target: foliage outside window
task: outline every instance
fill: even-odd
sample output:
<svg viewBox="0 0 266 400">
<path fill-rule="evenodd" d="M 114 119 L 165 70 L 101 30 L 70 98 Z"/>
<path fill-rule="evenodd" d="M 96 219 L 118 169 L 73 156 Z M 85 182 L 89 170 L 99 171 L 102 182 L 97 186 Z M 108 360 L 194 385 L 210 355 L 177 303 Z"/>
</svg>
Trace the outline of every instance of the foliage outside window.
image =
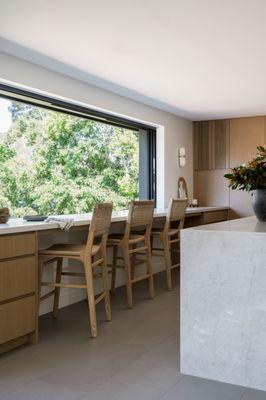
<svg viewBox="0 0 266 400">
<path fill-rule="evenodd" d="M 11 123 L 7 131 L 0 133 L 0 207 L 9 207 L 13 216 L 21 217 L 26 214 L 66 214 L 88 212 L 92 210 L 95 203 L 99 201 L 112 201 L 115 209 L 123 209 L 127 207 L 131 199 L 139 198 L 139 134 L 133 130 L 116 127 L 106 124 L 14 101 L 9 101 L 9 111 L 11 115 Z"/>
</svg>

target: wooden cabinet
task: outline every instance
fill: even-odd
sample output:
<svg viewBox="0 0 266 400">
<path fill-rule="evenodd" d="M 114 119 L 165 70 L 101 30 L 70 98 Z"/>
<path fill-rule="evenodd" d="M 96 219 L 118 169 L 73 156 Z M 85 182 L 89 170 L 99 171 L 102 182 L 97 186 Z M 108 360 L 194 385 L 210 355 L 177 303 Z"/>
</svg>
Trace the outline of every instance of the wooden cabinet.
<svg viewBox="0 0 266 400">
<path fill-rule="evenodd" d="M 255 156 L 257 146 L 266 143 L 266 129 L 265 116 L 255 117 L 239 118 L 228 120 L 194 122 L 194 197 L 198 199 L 201 206 L 230 206 L 230 218 L 235 218 L 248 216 L 253 214 L 251 199 L 251 194 L 241 191 L 228 189 L 228 181 L 223 177 L 228 170 L 236 165 L 250 161 Z"/>
<path fill-rule="evenodd" d="M 0 259 L 4 259 L 17 257 L 26 255 L 30 255 L 35 253 L 35 233 L 29 232 L 31 233 L 17 234 L 11 235 L 1 236 L 0 245 Z"/>
<path fill-rule="evenodd" d="M 265 131 L 265 116 L 257 117 L 231 119 L 230 136 L 230 166 L 231 168 L 238 164 L 245 163 L 251 160 L 256 154 L 256 149 L 258 145 L 262 145 L 266 142 Z M 246 192 L 233 190 L 230 189 L 230 218 L 235 218 L 249 216 L 254 214 L 251 199 L 251 194 Z"/>
<path fill-rule="evenodd" d="M 194 172 L 194 197 L 198 199 L 200 206 L 229 206 L 229 192 L 228 183 L 224 177 L 228 170 L 224 169 L 217 169 L 219 170 L 197 171 Z"/>
<path fill-rule="evenodd" d="M 229 161 L 230 120 L 217 120 L 215 121 L 202 121 L 194 123 L 194 197 L 197 198 L 201 206 L 229 206 L 229 191 L 227 182 L 224 178 L 224 174 L 228 172 Z"/>
<path fill-rule="evenodd" d="M 218 120 L 216 121 L 202 121 L 194 123 L 194 164 L 195 170 L 212 170 L 228 168 L 229 162 L 228 150 L 229 146 L 229 140 L 230 124 L 228 120 Z"/>
<path fill-rule="evenodd" d="M 218 211 L 206 212 L 203 215 L 203 223 L 206 224 L 218 222 L 224 221 L 228 219 L 228 210 L 216 210 Z"/>
<path fill-rule="evenodd" d="M 1 323 L 0 336 L 0 344 L 4 343 L 35 331 L 35 310 L 36 306 L 35 301 L 35 296 L 30 296 L 21 299 L 10 302 L 5 303 L 0 305 L 0 319 Z"/>
<path fill-rule="evenodd" d="M 0 302 L 29 294 L 34 293 L 36 288 L 36 260 L 34 256 L 30 256 L 32 257 L 27 257 L 9 260 L 0 261 Z"/>
<path fill-rule="evenodd" d="M 1 235 L 0 238 L 0 353 L 15 347 L 20 344 L 28 342 L 33 342 L 37 340 L 37 327 L 38 323 L 37 306 L 37 266 L 36 233 L 28 233 L 9 235 Z"/>
</svg>

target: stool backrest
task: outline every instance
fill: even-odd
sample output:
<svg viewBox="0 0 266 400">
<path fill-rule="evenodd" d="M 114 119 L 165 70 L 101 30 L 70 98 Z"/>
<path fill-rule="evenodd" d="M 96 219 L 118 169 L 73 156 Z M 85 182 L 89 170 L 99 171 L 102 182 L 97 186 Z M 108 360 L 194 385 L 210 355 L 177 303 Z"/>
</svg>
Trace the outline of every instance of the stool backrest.
<svg viewBox="0 0 266 400">
<path fill-rule="evenodd" d="M 133 200 L 130 205 L 125 233 L 125 235 L 129 236 L 132 228 L 139 228 L 144 231 L 148 234 L 150 234 L 151 226 L 152 226 L 153 218 L 155 203 L 153 200 L 137 201 Z"/>
<path fill-rule="evenodd" d="M 95 237 L 101 237 L 101 243 L 106 244 L 107 239 L 110 226 L 111 222 L 111 218 L 113 207 L 113 203 L 97 203 L 94 207 L 91 223 L 89 227 L 89 232 L 87 242 L 87 248 L 89 251 L 93 244 Z"/>
<path fill-rule="evenodd" d="M 145 226 L 151 224 L 153 219 L 154 209 L 155 204 L 153 200 L 147 200 L 143 201 L 131 201 L 127 222 L 132 226 L 130 227 L 138 227 Z"/>
<path fill-rule="evenodd" d="M 171 222 L 179 221 L 179 229 L 183 229 L 186 212 L 186 208 L 188 204 L 188 200 L 186 199 L 181 199 L 171 198 L 169 203 L 167 215 L 166 220 L 166 224 L 167 228 L 169 228 L 171 224 Z"/>
</svg>

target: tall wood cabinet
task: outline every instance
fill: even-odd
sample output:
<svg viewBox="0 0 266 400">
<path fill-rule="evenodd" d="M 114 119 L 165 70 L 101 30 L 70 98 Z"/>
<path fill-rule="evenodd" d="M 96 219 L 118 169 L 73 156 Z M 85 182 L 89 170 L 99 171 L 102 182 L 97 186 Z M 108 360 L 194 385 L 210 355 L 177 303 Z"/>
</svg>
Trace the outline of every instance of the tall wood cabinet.
<svg viewBox="0 0 266 400">
<path fill-rule="evenodd" d="M 251 160 L 256 154 L 256 149 L 258 145 L 263 145 L 265 142 L 265 116 L 253 117 L 232 119 L 230 129 L 230 166 L 231 168 L 238 164 L 245 163 Z M 248 216 L 253 214 L 251 198 L 251 194 L 246 192 L 235 190 L 230 190 L 230 217 L 232 218 Z"/>
<path fill-rule="evenodd" d="M 229 205 L 229 196 L 227 184 L 223 176 L 228 171 L 229 165 L 229 151 L 230 129 L 230 120 L 218 120 L 216 121 L 202 121 L 194 123 L 194 197 L 196 197 L 201 205 L 212 206 L 212 205 L 221 206 Z"/>
<path fill-rule="evenodd" d="M 229 169 L 238 164 L 247 162 L 255 156 L 256 152 L 256 146 L 266 143 L 266 117 L 255 117 L 239 118 L 228 120 L 204 121 L 194 122 L 194 197 L 198 198 L 200 204 L 204 206 L 219 205 L 226 205 L 230 207 L 230 217 L 234 218 L 248 216 L 253 214 L 250 194 L 242 191 L 233 191 L 228 188 L 228 183 L 224 177 L 224 175 Z"/>
</svg>

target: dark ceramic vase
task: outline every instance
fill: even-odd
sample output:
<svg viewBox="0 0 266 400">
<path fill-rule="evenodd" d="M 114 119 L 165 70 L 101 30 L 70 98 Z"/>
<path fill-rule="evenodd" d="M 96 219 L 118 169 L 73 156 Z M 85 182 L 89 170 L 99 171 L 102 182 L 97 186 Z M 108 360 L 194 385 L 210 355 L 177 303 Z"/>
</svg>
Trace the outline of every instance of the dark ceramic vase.
<svg viewBox="0 0 266 400">
<path fill-rule="evenodd" d="M 252 202 L 254 211 L 256 216 L 259 221 L 266 221 L 266 189 L 256 189 L 258 190 L 254 190 L 252 194 Z"/>
</svg>

